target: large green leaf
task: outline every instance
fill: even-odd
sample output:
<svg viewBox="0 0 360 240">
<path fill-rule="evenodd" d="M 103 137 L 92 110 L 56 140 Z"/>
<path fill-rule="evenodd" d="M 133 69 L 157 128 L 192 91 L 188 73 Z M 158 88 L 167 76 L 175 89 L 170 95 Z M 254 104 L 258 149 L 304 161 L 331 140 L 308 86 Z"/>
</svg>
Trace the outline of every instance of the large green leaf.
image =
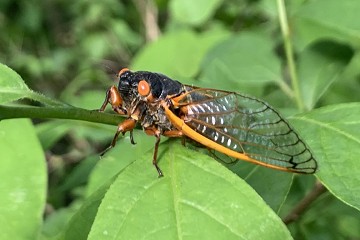
<svg viewBox="0 0 360 240">
<path fill-rule="evenodd" d="M 291 118 L 291 122 L 296 125 L 297 129 L 301 129 L 301 133 L 314 152 L 319 165 L 319 169 L 316 175 L 327 188 L 337 197 L 346 203 L 360 210 L 360 190 L 359 186 L 360 178 L 359 158 L 360 154 L 360 103 L 349 103 L 329 106 L 318 109 L 302 115 Z"/>
<path fill-rule="evenodd" d="M 129 166 L 119 175 L 106 194 L 101 204 L 88 239 L 226 239 L 292 239 L 288 231 L 280 219 L 250 187 L 241 179 L 212 159 L 204 155 L 183 147 L 177 142 L 160 145 L 159 160 L 165 177 L 159 179 L 155 170 L 151 165 L 152 152 L 149 152 Z"/>
<path fill-rule="evenodd" d="M 157 41 L 145 46 L 141 52 L 134 57 L 132 64 L 132 68 L 135 70 L 147 70 L 159 72 L 166 74 L 174 78 L 178 78 L 180 79 L 193 77 L 198 73 L 201 60 L 209 48 L 222 39 L 227 36 L 227 32 L 220 30 L 216 30 L 201 34 L 196 34 L 195 32 L 188 30 L 183 30 L 181 31 L 172 32 L 162 35 Z"/>
<path fill-rule="evenodd" d="M 337 0 L 318 0 L 316 1 L 308 1 L 291 17 L 293 23 L 292 25 L 296 35 L 295 40 L 301 48 L 318 39 L 335 39 L 342 42 L 346 42 L 358 47 L 360 41 L 360 37 L 359 33 L 360 29 L 360 22 L 354 19 L 358 19 L 358 15 L 360 11 L 360 1 L 356 0 L 348 0 L 340 2 Z"/>
<path fill-rule="evenodd" d="M 225 88 L 232 90 L 241 89 L 242 92 L 250 92 L 249 86 L 262 86 L 267 83 L 272 82 L 281 83 L 282 79 L 281 74 L 281 64 L 279 59 L 273 50 L 273 42 L 269 37 L 262 33 L 258 33 L 243 32 L 243 33 L 232 37 L 219 44 L 210 51 L 206 55 L 202 64 L 203 73 L 202 78 L 204 82 L 210 84 L 212 88 Z"/>
<path fill-rule="evenodd" d="M 222 0 L 199 0 L 195 1 L 189 0 L 171 0 L 170 3 L 170 13 L 175 21 L 191 25 L 199 25 L 203 23 L 210 18 L 215 11 L 218 6 L 222 3 Z"/>
<path fill-rule="evenodd" d="M 1 155 L 0 159 L 0 174 L 1 178 L 0 185 L 0 224 L 1 228 L 0 235 L 0 239 L 36 239 L 39 233 L 42 223 L 42 217 L 45 204 L 46 188 L 47 177 L 46 170 L 46 163 L 41 146 L 36 136 L 33 126 L 29 120 L 22 119 L 18 120 L 4 120 L 0 122 L 0 151 Z"/>
</svg>

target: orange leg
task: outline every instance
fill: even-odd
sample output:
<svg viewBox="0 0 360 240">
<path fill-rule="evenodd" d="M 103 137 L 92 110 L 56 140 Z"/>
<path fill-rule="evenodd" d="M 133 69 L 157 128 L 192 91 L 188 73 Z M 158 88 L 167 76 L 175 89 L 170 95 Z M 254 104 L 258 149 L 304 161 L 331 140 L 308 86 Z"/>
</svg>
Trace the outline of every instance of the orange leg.
<svg viewBox="0 0 360 240">
<path fill-rule="evenodd" d="M 135 144 L 133 140 L 132 134 L 132 130 L 134 129 L 136 124 L 136 120 L 131 118 L 127 119 L 118 125 L 118 127 L 113 139 L 109 147 L 108 147 L 99 155 L 102 156 L 108 151 L 116 145 L 116 142 L 120 133 L 124 134 L 128 131 L 130 131 L 130 135 L 131 143 L 134 144 Z"/>
<path fill-rule="evenodd" d="M 169 131 L 165 131 L 163 134 L 164 136 L 169 137 L 182 137 L 183 135 L 183 133 L 181 131 L 177 130 L 167 130 Z"/>
<path fill-rule="evenodd" d="M 104 101 L 99 111 L 102 112 L 104 111 L 108 103 L 112 106 L 113 110 L 121 115 L 125 115 L 126 113 L 125 111 L 121 109 L 122 101 L 122 99 L 116 87 L 117 86 L 112 86 L 111 89 L 110 87 L 106 93 L 106 96 Z"/>
<path fill-rule="evenodd" d="M 168 130 L 170 131 L 165 131 L 163 134 L 164 136 L 169 137 L 182 137 L 181 142 L 184 147 L 185 145 L 185 140 L 186 140 L 184 135 L 182 131 L 176 130 Z"/>
</svg>

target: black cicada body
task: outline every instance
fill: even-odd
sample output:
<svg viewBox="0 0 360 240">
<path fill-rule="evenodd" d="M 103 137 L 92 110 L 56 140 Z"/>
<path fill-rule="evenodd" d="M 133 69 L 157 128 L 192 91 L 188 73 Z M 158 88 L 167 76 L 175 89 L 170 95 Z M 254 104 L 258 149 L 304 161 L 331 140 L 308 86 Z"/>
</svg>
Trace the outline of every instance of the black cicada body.
<svg viewBox="0 0 360 240">
<path fill-rule="evenodd" d="M 104 102 L 100 110 L 103 111 L 109 102 L 115 112 L 127 116 L 126 120 L 118 125 L 118 129 L 111 144 L 103 153 L 115 146 L 119 134 L 129 131 L 132 144 L 133 142 L 132 131 L 138 122 L 147 134 L 154 135 L 156 139 L 153 162 L 160 176 L 163 174 L 157 165 L 157 152 L 161 135 L 169 137 L 187 137 L 203 145 L 216 153 L 219 152 L 233 158 L 244 160 L 278 170 L 300 173 L 314 173 L 317 168 L 317 163 L 308 147 L 284 118 L 268 104 L 258 99 L 237 93 L 205 88 L 190 87 L 161 74 L 143 71 L 133 72 L 126 68 L 119 72 L 119 87 L 112 86 L 108 91 Z"/>
</svg>

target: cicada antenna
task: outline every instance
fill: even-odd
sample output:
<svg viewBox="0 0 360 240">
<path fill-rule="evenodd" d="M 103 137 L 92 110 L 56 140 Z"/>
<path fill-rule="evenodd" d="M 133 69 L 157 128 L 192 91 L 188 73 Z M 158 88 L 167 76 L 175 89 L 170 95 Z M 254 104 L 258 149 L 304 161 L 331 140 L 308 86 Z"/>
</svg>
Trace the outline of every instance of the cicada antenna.
<svg viewBox="0 0 360 240">
<path fill-rule="evenodd" d="M 111 76 L 115 76 L 117 79 L 118 75 L 118 71 L 113 70 L 116 69 L 122 69 L 120 64 L 119 66 L 119 64 L 115 62 L 110 60 L 105 60 L 106 59 L 102 60 L 98 60 L 93 62 L 93 66 L 98 68 L 100 69 L 108 75 Z"/>
<path fill-rule="evenodd" d="M 100 64 L 107 69 L 117 77 L 118 75 L 118 73 L 112 69 L 112 68 L 105 64 Z"/>
</svg>

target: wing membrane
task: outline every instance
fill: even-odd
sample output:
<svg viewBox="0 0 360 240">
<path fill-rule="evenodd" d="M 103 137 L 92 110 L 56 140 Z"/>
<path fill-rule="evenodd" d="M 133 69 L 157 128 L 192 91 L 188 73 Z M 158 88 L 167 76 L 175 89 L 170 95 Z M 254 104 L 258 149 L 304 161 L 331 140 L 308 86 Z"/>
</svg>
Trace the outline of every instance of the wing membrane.
<svg viewBox="0 0 360 240">
<path fill-rule="evenodd" d="M 198 88 L 199 89 L 190 89 L 179 102 L 185 110 L 184 122 L 195 131 L 230 150 L 246 155 L 260 164 L 288 171 L 303 173 L 314 173 L 317 168 L 317 164 L 311 152 L 305 143 L 301 140 L 299 136 L 284 118 L 268 104 L 256 98 L 232 92 Z"/>
</svg>

